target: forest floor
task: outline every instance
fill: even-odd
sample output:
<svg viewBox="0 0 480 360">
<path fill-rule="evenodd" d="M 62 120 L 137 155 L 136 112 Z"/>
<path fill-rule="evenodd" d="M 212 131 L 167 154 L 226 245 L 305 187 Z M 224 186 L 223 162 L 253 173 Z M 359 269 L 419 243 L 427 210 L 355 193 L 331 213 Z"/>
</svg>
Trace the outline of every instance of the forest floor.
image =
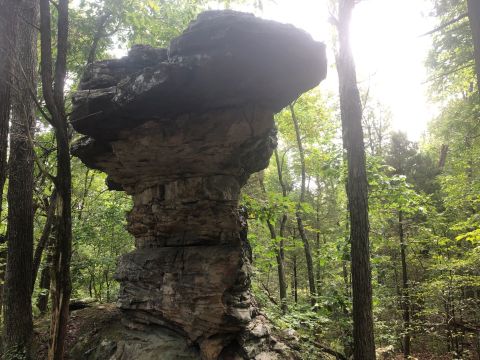
<svg viewBox="0 0 480 360">
<path fill-rule="evenodd" d="M 435 353 L 422 352 L 424 353 L 416 353 L 412 355 L 412 360 L 414 359 L 421 360 L 452 360 L 453 358 L 454 357 L 448 354 L 444 355 L 433 354 Z M 403 354 L 398 354 L 393 358 L 396 360 L 404 360 L 404 358 Z"/>
<path fill-rule="evenodd" d="M 109 324 L 115 321 L 120 322 L 120 312 L 115 304 L 103 304 L 74 311 L 72 311 L 67 328 L 66 349 L 66 353 L 78 343 L 79 339 L 85 336 L 85 334 L 94 334 Z M 49 317 L 45 317 L 35 321 L 35 349 L 36 359 L 42 360 L 47 358 L 49 333 Z M 64 359 L 74 359 L 66 355 Z"/>
<path fill-rule="evenodd" d="M 78 310 L 72 311 L 67 329 L 66 352 L 65 360 L 74 360 L 79 357 L 73 356 L 69 353 L 83 338 L 90 338 L 113 323 L 121 324 L 121 313 L 114 303 L 110 304 L 104 304 L 91 306 Z M 35 343 L 34 348 L 36 359 L 41 360 L 47 359 L 49 332 L 49 326 L 50 318 L 46 316 L 36 320 L 34 325 L 35 329 Z M 425 352 L 420 353 L 414 353 L 412 359 L 423 360 L 454 360 L 451 354 L 441 355 Z M 393 354 L 381 358 L 384 360 L 403 360 L 403 354 Z"/>
</svg>

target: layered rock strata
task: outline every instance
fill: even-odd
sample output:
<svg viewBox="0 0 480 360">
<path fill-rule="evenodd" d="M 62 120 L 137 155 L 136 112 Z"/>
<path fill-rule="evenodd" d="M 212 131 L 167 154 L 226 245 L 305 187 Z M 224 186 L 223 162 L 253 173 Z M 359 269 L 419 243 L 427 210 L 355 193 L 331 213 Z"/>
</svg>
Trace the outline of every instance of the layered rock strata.
<svg viewBox="0 0 480 360">
<path fill-rule="evenodd" d="M 146 46 L 135 46 L 126 58 L 97 62 L 89 67 L 73 100 L 72 126 L 85 136 L 74 145 L 73 151 L 87 166 L 107 172 L 109 188 L 125 191 L 134 197 L 134 206 L 128 217 L 128 229 L 135 237 L 136 250 L 120 259 L 116 276 L 121 286 L 118 304 L 131 324 L 155 324 L 167 327 L 183 335 L 199 348 L 203 359 L 233 358 L 241 359 L 253 356 L 240 346 L 256 314 L 249 291 L 250 255 L 242 218 L 238 211 L 239 194 L 249 175 L 266 167 L 276 143 L 273 115 L 304 92 L 318 84 L 326 75 L 325 45 L 316 42 L 306 33 L 291 26 L 257 18 L 252 15 L 229 11 L 212 11 L 200 14 L 182 35 L 172 41 L 169 49 L 157 49 Z"/>
</svg>

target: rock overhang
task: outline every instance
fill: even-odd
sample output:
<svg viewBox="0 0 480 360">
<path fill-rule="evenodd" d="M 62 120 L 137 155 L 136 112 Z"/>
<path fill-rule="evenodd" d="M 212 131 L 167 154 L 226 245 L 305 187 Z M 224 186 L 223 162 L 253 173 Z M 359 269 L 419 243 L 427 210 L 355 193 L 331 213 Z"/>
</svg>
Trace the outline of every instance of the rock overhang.
<svg viewBox="0 0 480 360">
<path fill-rule="evenodd" d="M 72 152 L 91 167 L 103 169 L 101 159 L 109 156 L 110 143 L 120 138 L 130 130 L 148 122 L 167 123 L 185 114 L 195 113 L 200 114 L 211 111 L 237 107 L 254 106 L 276 113 L 293 101 L 302 93 L 318 85 L 326 76 L 327 66 L 324 44 L 313 40 L 309 34 L 293 26 L 259 18 L 251 14 L 232 11 L 208 11 L 203 13 L 178 37 L 172 40 L 168 49 L 159 49 L 143 45 L 134 46 L 126 57 L 120 59 L 100 61 L 89 66 L 73 99 L 72 126 L 80 133 L 85 135 L 90 139 L 82 139 L 72 148 Z"/>
</svg>

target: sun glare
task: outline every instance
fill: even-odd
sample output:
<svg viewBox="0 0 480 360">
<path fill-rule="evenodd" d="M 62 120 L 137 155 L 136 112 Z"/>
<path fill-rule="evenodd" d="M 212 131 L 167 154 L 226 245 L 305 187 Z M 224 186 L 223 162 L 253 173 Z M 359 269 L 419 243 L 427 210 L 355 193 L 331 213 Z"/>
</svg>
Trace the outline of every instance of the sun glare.
<svg viewBox="0 0 480 360">
<path fill-rule="evenodd" d="M 428 85 L 424 63 L 428 50 L 431 46 L 429 37 L 421 37 L 420 35 L 433 28 L 432 20 L 427 16 L 429 10 L 428 3 L 422 0 L 406 0 L 402 1 L 384 0 L 363 0 L 356 7 L 352 23 L 352 43 L 360 86 L 363 91 L 369 90 L 370 98 L 377 100 L 392 111 L 392 128 L 406 132 L 412 140 L 418 140 L 425 131 L 427 123 L 436 113 L 435 107 L 429 103 L 427 93 Z M 270 19 L 293 24 L 309 32 L 316 40 L 325 41 L 328 47 L 330 64 L 334 63 L 333 47 L 334 29 L 329 23 L 329 0 L 279 0 L 274 2 L 265 2 L 264 10 L 261 16 Z M 331 67 L 328 78 L 321 86 L 329 91 L 336 91 L 337 83 L 335 67 Z"/>
</svg>

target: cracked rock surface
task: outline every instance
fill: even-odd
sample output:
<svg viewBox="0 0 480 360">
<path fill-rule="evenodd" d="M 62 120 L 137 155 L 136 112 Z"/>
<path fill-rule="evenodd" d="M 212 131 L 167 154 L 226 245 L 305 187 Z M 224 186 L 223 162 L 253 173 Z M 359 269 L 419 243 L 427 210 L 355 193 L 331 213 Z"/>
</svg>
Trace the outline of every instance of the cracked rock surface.
<svg viewBox="0 0 480 360">
<path fill-rule="evenodd" d="M 286 359 L 295 357 L 286 347 L 271 337 L 266 321 L 259 316 L 250 294 L 250 250 L 246 237 L 245 222 L 238 210 L 239 191 L 251 174 L 265 168 L 276 145 L 276 134 L 273 115 L 304 92 L 317 85 L 326 75 L 325 45 L 316 42 L 306 33 L 291 26 L 257 18 L 250 14 L 228 11 L 210 11 L 201 14 L 167 49 L 157 49 L 146 46 L 135 46 L 126 58 L 97 62 L 89 67 L 74 98 L 72 126 L 85 136 L 73 146 L 72 152 L 88 166 L 107 172 L 109 188 L 125 191 L 134 197 L 134 206 L 128 216 L 128 230 L 135 236 L 136 250 L 120 259 L 116 276 L 121 285 L 118 303 L 126 322 L 133 326 L 159 326 L 173 330 L 198 349 L 201 359 Z"/>
</svg>

